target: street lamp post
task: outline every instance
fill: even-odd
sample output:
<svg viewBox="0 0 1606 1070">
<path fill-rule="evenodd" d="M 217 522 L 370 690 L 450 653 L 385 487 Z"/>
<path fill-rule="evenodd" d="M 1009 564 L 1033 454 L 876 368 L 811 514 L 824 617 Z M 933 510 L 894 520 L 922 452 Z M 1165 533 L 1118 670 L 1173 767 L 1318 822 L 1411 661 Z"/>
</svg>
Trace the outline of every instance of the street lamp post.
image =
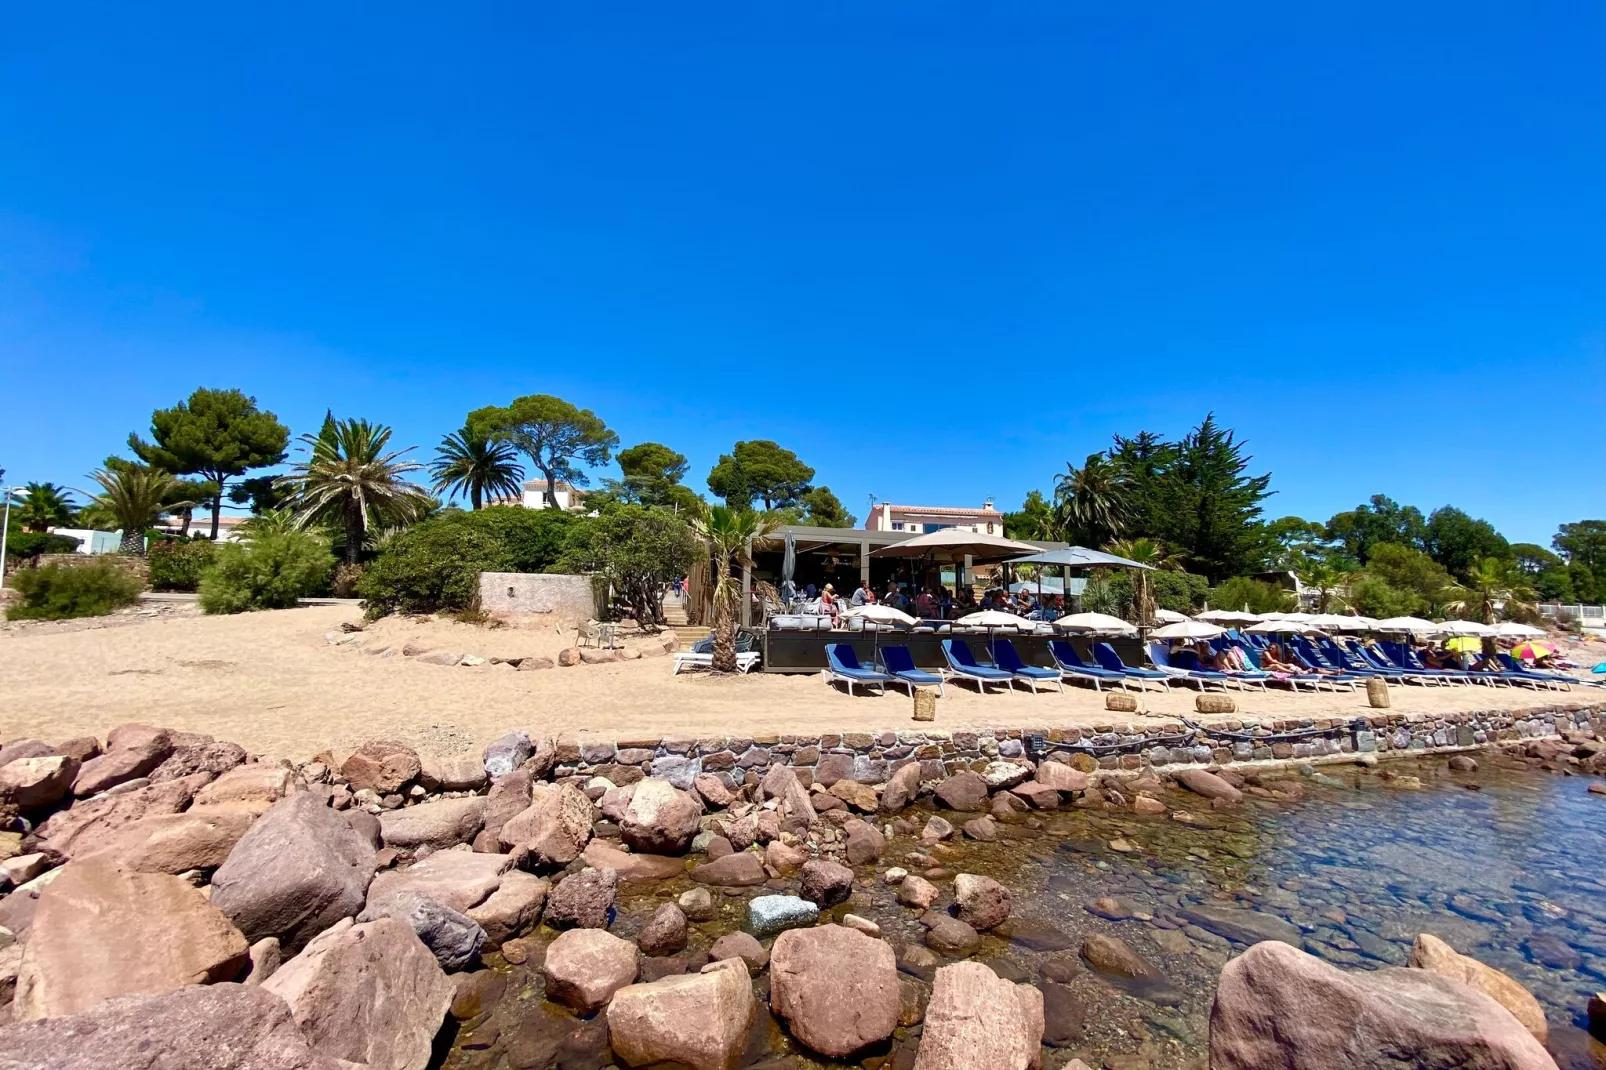
<svg viewBox="0 0 1606 1070">
<path fill-rule="evenodd" d="M 4 588 L 6 541 L 9 529 L 9 514 L 11 506 L 13 493 L 26 490 L 22 486 L 6 487 L 0 486 L 0 497 L 4 498 L 3 520 L 0 520 L 0 589 Z"/>
</svg>

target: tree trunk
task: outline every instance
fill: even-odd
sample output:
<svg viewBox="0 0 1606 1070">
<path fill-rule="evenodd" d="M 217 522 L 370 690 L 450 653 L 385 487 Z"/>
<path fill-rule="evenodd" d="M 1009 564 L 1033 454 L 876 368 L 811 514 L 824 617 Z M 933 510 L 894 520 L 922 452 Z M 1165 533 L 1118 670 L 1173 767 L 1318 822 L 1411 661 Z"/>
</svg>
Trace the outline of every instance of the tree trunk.
<svg viewBox="0 0 1606 1070">
<path fill-rule="evenodd" d="M 181 520 L 181 529 L 180 533 L 181 537 L 188 537 L 193 517 L 193 509 L 189 508 L 185 508 L 180 512 Z"/>
<path fill-rule="evenodd" d="M 556 498 L 556 481 L 555 476 L 551 470 L 545 471 L 547 487 L 546 494 L 546 507 L 555 510 L 559 508 Z"/>
<path fill-rule="evenodd" d="M 713 631 L 712 662 L 711 671 L 725 673 L 735 673 L 737 669 L 735 645 L 735 627 L 734 606 L 730 600 L 721 598 L 716 602 L 715 623 Z"/>
<path fill-rule="evenodd" d="M 119 553 L 134 556 L 144 556 L 145 552 L 143 531 L 138 529 L 131 529 L 125 528 L 119 547 Z"/>
<path fill-rule="evenodd" d="M 347 564 L 354 566 L 358 564 L 362 546 L 364 530 L 363 517 L 360 506 L 355 508 L 348 504 L 344 517 L 346 533 L 345 560 Z"/>
<path fill-rule="evenodd" d="M 224 480 L 219 477 L 214 480 L 217 488 L 216 494 L 212 501 L 210 537 L 213 542 L 217 542 L 220 524 L 221 504 L 224 492 Z"/>
<path fill-rule="evenodd" d="M 481 495 L 481 487 L 477 484 L 471 482 L 470 487 L 471 510 L 478 511 L 481 507 L 482 500 Z"/>
</svg>

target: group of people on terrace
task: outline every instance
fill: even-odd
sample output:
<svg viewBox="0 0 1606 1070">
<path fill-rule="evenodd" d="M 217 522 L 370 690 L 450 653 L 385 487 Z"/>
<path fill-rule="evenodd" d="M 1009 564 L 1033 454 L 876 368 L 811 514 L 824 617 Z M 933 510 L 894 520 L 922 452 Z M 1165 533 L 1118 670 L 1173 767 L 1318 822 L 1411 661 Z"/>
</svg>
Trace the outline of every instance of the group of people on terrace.
<svg viewBox="0 0 1606 1070">
<path fill-rule="evenodd" d="M 830 582 L 817 590 L 811 583 L 802 592 L 805 602 L 817 603 L 817 613 L 840 620 L 843 609 L 877 604 L 885 605 L 924 620 L 952 620 L 977 611 L 993 610 L 1011 613 L 1033 622 L 1053 622 L 1065 614 L 1063 596 L 1054 592 L 1045 592 L 1039 600 L 1036 593 L 1023 586 L 1014 594 L 1001 587 L 988 588 L 977 602 L 970 585 L 962 585 L 957 596 L 945 585 L 921 586 L 890 580 L 879 596 L 869 581 L 862 581 L 845 600 Z"/>
</svg>

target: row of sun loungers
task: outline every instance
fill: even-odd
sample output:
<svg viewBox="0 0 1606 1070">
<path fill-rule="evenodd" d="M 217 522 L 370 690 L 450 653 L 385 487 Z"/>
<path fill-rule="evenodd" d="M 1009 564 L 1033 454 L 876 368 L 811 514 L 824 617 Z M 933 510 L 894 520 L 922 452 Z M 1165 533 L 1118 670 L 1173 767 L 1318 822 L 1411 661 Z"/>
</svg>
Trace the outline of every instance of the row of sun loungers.
<svg viewBox="0 0 1606 1070">
<path fill-rule="evenodd" d="M 1442 686 L 1473 684 L 1566 688 L 1579 682 L 1575 677 L 1529 669 L 1506 654 L 1498 655 L 1504 671 L 1490 672 L 1427 668 L 1404 644 L 1383 644 L 1380 652 L 1360 643 L 1348 647 L 1325 637 L 1319 644 L 1298 635 L 1283 648 L 1286 656 L 1308 671 L 1302 674 L 1262 671 L 1262 645 L 1250 638 L 1231 633 L 1215 642 L 1239 648 L 1251 668 L 1240 671 L 1221 671 L 1203 668 L 1192 651 L 1169 652 L 1165 643 L 1150 643 L 1146 650 L 1153 667 L 1128 666 L 1109 642 L 1093 643 L 1091 663 L 1065 638 L 1049 641 L 1054 667 L 1025 664 L 1011 639 L 993 637 L 986 646 L 992 663 L 981 662 L 965 638 L 942 640 L 946 668 L 940 674 L 917 668 L 907 646 L 889 645 L 878 648 L 879 665 L 862 665 L 851 645 L 844 643 L 826 645 L 829 683 L 845 682 L 850 695 L 855 685 L 885 690 L 887 685 L 936 686 L 941 693 L 945 680 L 971 680 L 983 694 L 990 684 L 1011 689 L 1023 683 L 1035 694 L 1040 684 L 1052 683 L 1061 691 L 1065 679 L 1091 683 L 1096 690 L 1115 685 L 1127 690 L 1169 690 L 1173 687 L 1267 690 L 1267 684 L 1286 685 L 1291 691 L 1353 690 L 1376 677 L 1391 683 Z"/>
</svg>

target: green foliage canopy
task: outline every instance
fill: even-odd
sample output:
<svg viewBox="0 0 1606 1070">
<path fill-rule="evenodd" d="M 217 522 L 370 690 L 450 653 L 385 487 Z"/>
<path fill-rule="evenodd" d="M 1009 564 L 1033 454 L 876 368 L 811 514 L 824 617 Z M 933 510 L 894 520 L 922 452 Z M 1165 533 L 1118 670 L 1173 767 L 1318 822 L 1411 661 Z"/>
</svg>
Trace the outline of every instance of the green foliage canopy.
<svg viewBox="0 0 1606 1070">
<path fill-rule="evenodd" d="M 507 406 L 482 408 L 468 414 L 466 427 L 482 437 L 508 442 L 525 454 L 547 482 L 547 508 L 557 509 L 556 483 L 561 480 L 576 486 L 588 486 L 589 476 L 580 465 L 595 467 L 607 464 L 619 443 L 619 437 L 593 412 L 551 395 L 530 395 L 516 398 Z"/>
<path fill-rule="evenodd" d="M 203 572 L 198 589 L 198 602 L 204 614 L 229 614 L 255 610 L 295 607 L 299 598 L 326 591 L 336 562 L 325 540 L 305 531 L 261 536 L 246 543 L 217 544 L 214 562 Z"/>
<path fill-rule="evenodd" d="M 765 511 L 793 506 L 809 491 L 815 470 L 802 462 L 795 453 L 770 440 L 737 441 L 731 454 L 722 454 L 708 477 L 708 486 L 712 492 L 725 500 L 727 508 L 743 510 L 751 508 L 755 499 L 762 502 Z"/>
<path fill-rule="evenodd" d="M 274 465 L 284 460 L 290 432 L 272 413 L 259 410 L 255 400 L 237 389 L 219 390 L 200 388 L 171 408 L 154 411 L 151 420 L 152 441 L 143 441 L 136 432 L 129 435 L 128 445 L 142 462 L 178 475 L 202 474 L 219 488 L 212 501 L 211 538 L 217 538 L 222 495 L 229 480 L 251 469 Z"/>
</svg>

